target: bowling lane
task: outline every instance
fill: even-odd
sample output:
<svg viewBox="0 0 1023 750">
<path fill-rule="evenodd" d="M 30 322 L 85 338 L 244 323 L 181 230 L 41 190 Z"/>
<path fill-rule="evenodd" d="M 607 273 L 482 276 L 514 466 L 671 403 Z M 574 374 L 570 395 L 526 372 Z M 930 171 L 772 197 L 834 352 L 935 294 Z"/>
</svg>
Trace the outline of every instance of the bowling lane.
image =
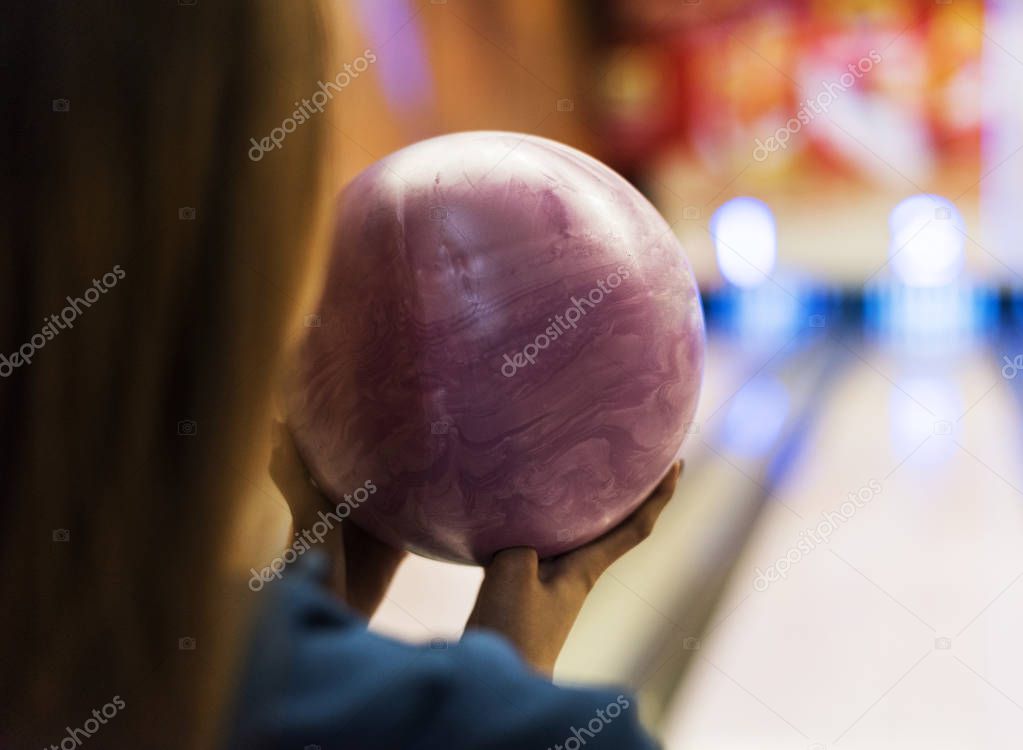
<svg viewBox="0 0 1023 750">
<path fill-rule="evenodd" d="M 1017 404 L 1001 371 L 1000 352 L 980 350 L 912 359 L 850 343 L 855 353 L 789 474 L 781 479 L 706 631 L 662 728 L 667 747 L 760 748 L 969 748 L 1001 746 L 1023 727 L 1023 489 Z"/>
<path fill-rule="evenodd" d="M 775 485 L 719 446 L 715 438 L 744 394 L 771 395 L 749 384 L 798 360 L 801 342 L 794 340 L 739 357 L 734 347 L 713 341 L 708 350 L 708 377 L 695 430 L 686 447 L 687 473 L 653 537 L 610 570 L 587 603 L 558 664 L 559 681 L 620 681 L 641 692 L 646 718 L 661 731 L 667 747 L 778 748 L 981 747 L 1023 728 L 1023 647 L 1017 643 L 1023 620 L 1023 506 L 1017 402 L 1000 370 L 1002 352 L 978 348 L 939 356 L 907 358 L 862 344 L 842 343 L 843 365 L 789 470 Z M 372 627 L 412 641 L 458 638 L 481 578 L 480 570 L 412 557 L 403 565 Z M 709 602 L 699 585 L 726 567 L 739 555 L 720 602 Z M 734 520 L 767 495 L 766 507 L 748 541 Z M 786 556 L 791 557 L 783 578 L 765 583 L 757 577 Z M 773 412 L 767 408 L 753 426 L 763 434 Z M 861 500 L 855 508 L 843 504 L 851 493 Z M 666 702 L 663 722 L 657 705 Z"/>
</svg>

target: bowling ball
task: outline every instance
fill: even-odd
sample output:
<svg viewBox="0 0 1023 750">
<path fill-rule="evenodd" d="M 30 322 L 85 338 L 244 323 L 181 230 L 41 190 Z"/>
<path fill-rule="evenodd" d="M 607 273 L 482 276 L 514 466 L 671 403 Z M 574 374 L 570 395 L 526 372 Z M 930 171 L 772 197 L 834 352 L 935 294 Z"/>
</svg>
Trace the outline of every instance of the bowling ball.
<svg viewBox="0 0 1023 750">
<path fill-rule="evenodd" d="M 539 137 L 501 132 L 464 132 L 418 142 L 378 161 L 354 179 L 338 198 L 331 260 L 319 310 L 307 318 L 307 335 L 297 359 L 286 404 L 296 444 L 317 484 L 347 517 L 382 540 L 433 558 L 483 564 L 499 549 L 527 545 L 546 558 L 585 544 L 619 523 L 641 503 L 677 457 L 700 391 L 705 341 L 699 292 L 678 240 L 654 207 L 616 172 L 578 150 Z"/>
</svg>

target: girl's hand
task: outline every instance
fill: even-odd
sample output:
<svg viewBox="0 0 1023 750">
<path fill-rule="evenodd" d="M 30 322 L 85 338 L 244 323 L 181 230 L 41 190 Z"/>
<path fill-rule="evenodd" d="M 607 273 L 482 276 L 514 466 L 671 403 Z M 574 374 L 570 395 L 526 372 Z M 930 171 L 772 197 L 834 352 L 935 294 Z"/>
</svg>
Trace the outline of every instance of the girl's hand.
<svg viewBox="0 0 1023 750">
<path fill-rule="evenodd" d="M 331 559 L 331 588 L 333 592 L 367 617 L 372 616 L 382 600 L 397 568 L 406 553 L 378 540 L 346 520 L 333 528 L 323 537 L 322 549 Z M 270 464 L 270 474 L 288 503 L 293 516 L 293 531 L 310 530 L 319 519 L 318 512 L 333 510 L 334 505 L 313 483 L 299 455 L 290 432 L 283 423 L 274 423 L 274 448 Z"/>
<path fill-rule="evenodd" d="M 501 633 L 517 647 L 524 659 L 540 672 L 551 674 L 558 655 L 587 596 L 599 577 L 610 565 L 649 535 L 660 513 L 672 496 L 682 467 L 681 462 L 674 465 L 640 507 L 618 526 L 599 538 L 577 549 L 548 560 L 538 560 L 535 549 L 523 547 L 507 549 L 497 553 L 485 570 L 485 576 L 467 626 L 487 628 Z"/>
</svg>

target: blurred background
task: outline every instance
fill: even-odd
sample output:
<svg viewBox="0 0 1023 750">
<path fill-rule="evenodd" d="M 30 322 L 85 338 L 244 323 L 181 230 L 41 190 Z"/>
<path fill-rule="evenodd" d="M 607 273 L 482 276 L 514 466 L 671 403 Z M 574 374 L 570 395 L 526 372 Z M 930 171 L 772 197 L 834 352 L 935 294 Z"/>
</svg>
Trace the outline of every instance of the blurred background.
<svg viewBox="0 0 1023 750">
<path fill-rule="evenodd" d="M 376 58 L 330 105 L 342 145 L 339 167 L 347 180 L 388 152 L 429 136 L 472 128 L 518 131 L 554 138 L 593 154 L 621 172 L 654 202 L 681 239 L 700 281 L 708 323 L 708 362 L 701 408 L 685 449 L 686 473 L 654 536 L 605 575 L 587 604 L 558 665 L 557 680 L 621 682 L 639 693 L 646 723 L 669 748 L 980 748 L 1017 742 L 1023 728 L 1023 468 L 1019 424 L 1023 343 L 1018 341 L 1023 242 L 1023 4 L 1013 0 L 355 0 L 342 4 L 345 61 L 372 50 Z M 415 642 L 457 638 L 473 600 L 481 571 L 415 558 L 405 563 L 372 628 Z M 266 521 L 286 530 L 286 510 L 279 503 Z"/>
</svg>

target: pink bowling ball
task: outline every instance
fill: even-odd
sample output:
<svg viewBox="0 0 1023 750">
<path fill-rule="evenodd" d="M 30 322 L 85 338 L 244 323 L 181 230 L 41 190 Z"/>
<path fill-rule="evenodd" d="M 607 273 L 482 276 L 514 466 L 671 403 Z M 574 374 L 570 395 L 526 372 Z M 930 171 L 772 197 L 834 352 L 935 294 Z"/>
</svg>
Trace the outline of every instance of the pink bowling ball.
<svg viewBox="0 0 1023 750">
<path fill-rule="evenodd" d="M 614 527 L 638 506 L 677 457 L 698 402 L 706 341 L 698 288 L 678 240 L 654 207 L 615 171 L 578 150 L 540 137 L 502 132 L 464 132 L 425 140 L 389 155 L 362 172 L 339 196 L 332 257 L 323 297 L 297 362 L 288 402 L 290 427 L 313 478 L 344 515 L 384 541 L 433 558 L 483 564 L 499 549 L 527 545 L 546 558 L 582 545 Z"/>
</svg>

